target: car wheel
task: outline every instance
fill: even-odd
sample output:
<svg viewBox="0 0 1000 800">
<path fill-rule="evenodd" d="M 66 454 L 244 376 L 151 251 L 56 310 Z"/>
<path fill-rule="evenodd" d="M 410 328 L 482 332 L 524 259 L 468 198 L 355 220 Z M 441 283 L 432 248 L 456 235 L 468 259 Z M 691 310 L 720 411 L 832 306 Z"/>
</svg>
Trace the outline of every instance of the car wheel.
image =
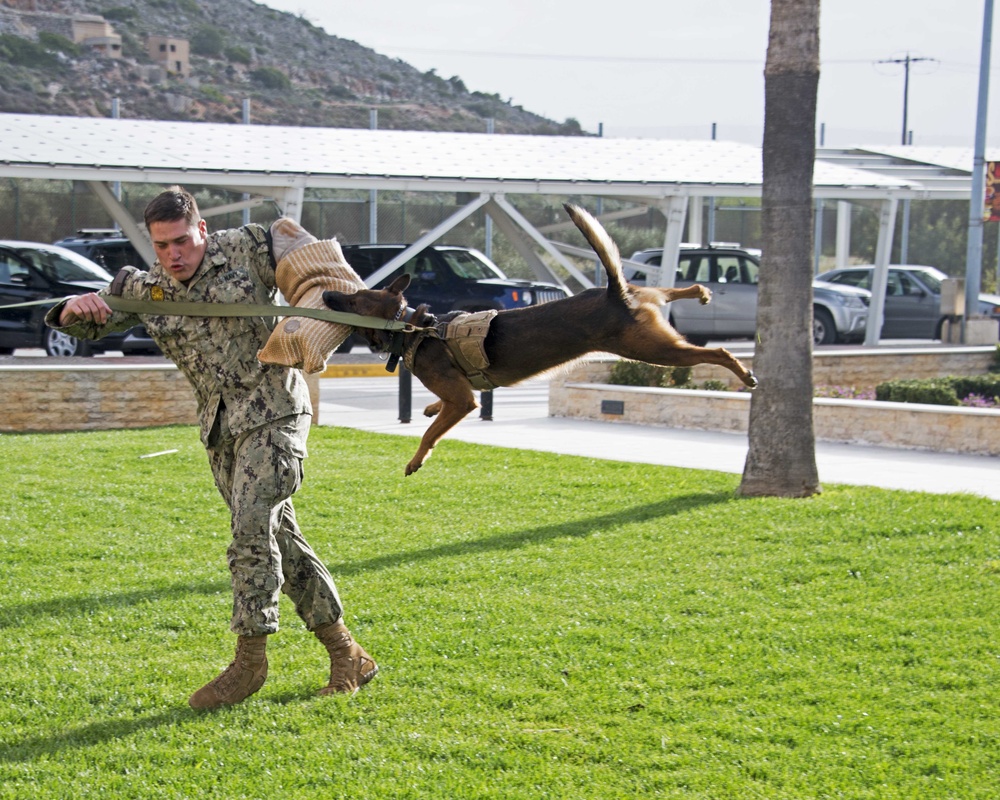
<svg viewBox="0 0 1000 800">
<path fill-rule="evenodd" d="M 709 340 L 707 336 L 696 334 L 692 334 L 688 335 L 685 335 L 685 339 L 691 344 L 699 347 L 703 347 L 707 345 Z"/>
<path fill-rule="evenodd" d="M 939 319 L 935 327 L 933 337 L 931 337 L 935 340 L 942 340 L 943 329 L 945 318 L 943 317 Z"/>
<path fill-rule="evenodd" d="M 14 351 L 14 348 L 0 347 L 0 355 L 12 355 Z"/>
<path fill-rule="evenodd" d="M 826 309 L 819 307 L 814 307 L 813 324 L 813 341 L 814 345 L 822 345 L 831 344 L 835 342 L 837 338 L 837 331 L 832 316 Z"/>
<path fill-rule="evenodd" d="M 89 350 L 80 339 L 71 336 L 61 331 L 50 329 L 44 335 L 44 349 L 49 356 L 62 357 L 67 357 L 89 355 Z"/>
</svg>

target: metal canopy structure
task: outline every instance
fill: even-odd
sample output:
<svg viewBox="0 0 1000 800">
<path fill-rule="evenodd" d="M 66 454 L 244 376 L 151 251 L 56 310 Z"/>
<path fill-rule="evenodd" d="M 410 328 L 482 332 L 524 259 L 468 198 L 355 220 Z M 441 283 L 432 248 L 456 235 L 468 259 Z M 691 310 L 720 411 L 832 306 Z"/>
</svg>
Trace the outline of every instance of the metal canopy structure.
<svg viewBox="0 0 1000 800">
<path fill-rule="evenodd" d="M 959 200 L 971 202 L 972 178 L 975 156 L 972 148 L 900 145 L 896 146 L 861 146 L 839 149 L 820 148 L 817 152 L 817 161 L 871 173 L 921 186 L 925 190 L 927 198 Z M 883 201 L 872 288 L 872 298 L 865 343 L 869 345 L 877 344 L 882 317 L 887 280 L 889 253 L 892 247 L 892 235 L 895 225 L 897 199 L 907 201 L 913 198 L 901 195 Z M 1000 160 L 1000 149 L 985 153 L 987 162 Z M 985 204 L 985 197 L 979 200 Z"/>
<path fill-rule="evenodd" d="M 972 148 L 904 146 L 900 145 L 891 147 L 863 146 L 848 148 L 821 148 L 817 150 L 817 160 L 824 163 L 879 175 L 883 177 L 919 185 L 935 199 L 949 199 L 968 200 L 970 195 L 974 153 Z M 987 160 L 1000 160 L 1000 149 L 987 154 Z"/>
<path fill-rule="evenodd" d="M 663 264 L 675 263 L 689 206 L 694 209 L 691 225 L 700 228 L 700 205 L 705 197 L 760 197 L 763 159 L 759 148 L 732 142 L 542 136 L 294 127 L 0 114 L 0 176 L 11 178 L 85 181 L 150 264 L 153 251 L 144 232 L 108 187 L 115 182 L 214 186 L 250 194 L 249 205 L 271 197 L 286 215 L 299 220 L 305 189 L 349 189 L 471 193 L 477 197 L 367 279 L 370 286 L 481 207 L 542 279 L 563 282 L 538 254 L 544 251 L 585 287 L 593 282 L 508 202 L 505 195 L 530 194 L 608 197 L 659 208 L 667 219 Z M 818 199 L 882 201 L 883 207 L 872 308 L 871 328 L 881 328 L 881 304 L 877 289 L 881 275 L 883 297 L 896 203 L 901 199 L 968 197 L 970 178 L 938 164 L 936 169 L 897 168 L 888 152 L 858 151 L 821 151 L 814 171 L 814 196 Z M 657 281 L 662 285 L 673 284 L 674 270 L 662 268 Z"/>
</svg>

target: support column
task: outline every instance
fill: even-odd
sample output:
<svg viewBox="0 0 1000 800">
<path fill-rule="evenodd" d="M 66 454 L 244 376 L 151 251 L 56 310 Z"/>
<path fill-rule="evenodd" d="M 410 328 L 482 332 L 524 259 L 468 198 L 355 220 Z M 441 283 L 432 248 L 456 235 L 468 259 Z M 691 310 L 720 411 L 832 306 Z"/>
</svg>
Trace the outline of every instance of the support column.
<svg viewBox="0 0 1000 800">
<path fill-rule="evenodd" d="M 881 202 L 879 232 L 871 289 L 872 295 L 868 315 L 865 345 L 871 347 L 877 346 L 884 317 L 884 305 L 886 294 L 888 268 L 893 241 L 898 199 L 894 197 Z"/>
<path fill-rule="evenodd" d="M 303 208 L 304 192 L 304 187 L 290 187 L 285 190 L 282 200 L 282 214 L 292 219 L 297 223 L 301 222 L 301 217 Z"/>
<path fill-rule="evenodd" d="M 659 275 L 654 285 L 671 288 L 675 285 L 676 266 L 678 262 L 680 246 L 689 198 L 685 195 L 674 195 L 661 202 L 660 207 L 667 221 Z"/>
<path fill-rule="evenodd" d="M 700 245 L 706 244 L 703 231 L 703 214 L 704 198 L 698 196 L 689 198 L 688 223 L 688 241 Z"/>
<path fill-rule="evenodd" d="M 850 246 L 851 210 L 851 203 L 844 201 L 837 201 L 835 265 L 838 268 L 849 266 Z"/>
</svg>

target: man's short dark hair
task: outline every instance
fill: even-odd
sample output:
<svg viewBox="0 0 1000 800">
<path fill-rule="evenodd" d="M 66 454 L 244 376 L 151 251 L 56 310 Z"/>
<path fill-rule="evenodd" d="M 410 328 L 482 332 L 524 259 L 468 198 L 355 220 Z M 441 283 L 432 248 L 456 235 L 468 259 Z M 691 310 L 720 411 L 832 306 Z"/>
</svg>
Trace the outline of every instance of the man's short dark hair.
<svg viewBox="0 0 1000 800">
<path fill-rule="evenodd" d="M 196 200 L 190 193 L 180 190 L 171 189 L 163 192 L 153 199 L 146 207 L 144 213 L 144 219 L 147 230 L 150 228 L 151 224 L 159 222 L 174 222 L 181 219 L 185 220 L 190 224 L 196 224 L 201 218 Z"/>
</svg>

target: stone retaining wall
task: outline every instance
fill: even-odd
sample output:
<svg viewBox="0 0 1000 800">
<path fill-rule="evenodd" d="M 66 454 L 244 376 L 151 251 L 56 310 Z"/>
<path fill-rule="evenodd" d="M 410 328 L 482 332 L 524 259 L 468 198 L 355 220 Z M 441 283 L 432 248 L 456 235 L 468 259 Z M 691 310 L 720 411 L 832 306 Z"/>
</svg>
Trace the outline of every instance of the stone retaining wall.
<svg viewBox="0 0 1000 800">
<path fill-rule="evenodd" d="M 750 393 L 744 392 L 667 389 L 610 385 L 605 383 L 615 359 L 603 358 L 585 361 L 550 381 L 549 414 L 555 416 L 716 431 L 745 432 L 748 428 Z M 1000 410 L 819 398 L 814 399 L 814 430 L 818 440 L 951 452 L 1000 455 Z M 934 362 L 922 353 L 904 351 L 838 355 L 827 362 L 823 355 L 817 356 L 815 372 L 830 375 L 829 384 L 872 386 L 879 381 L 902 377 L 918 378 L 986 372 L 996 348 L 961 348 L 964 352 L 941 352 L 943 365 Z M 696 381 L 705 380 L 703 367 L 698 367 Z M 714 368 L 709 377 L 718 379 L 722 369 Z M 842 372 L 835 371 L 834 364 L 844 367 Z"/>
<path fill-rule="evenodd" d="M 0 432 L 43 432 L 150 427 L 177 424 L 197 424 L 196 403 L 192 389 L 184 376 L 174 365 L 159 358 L 132 357 L 99 359 L 13 358 L 0 361 L 0 385 L 3 389 L 3 409 L 0 413 Z M 317 375 L 307 376 L 314 409 L 314 423 L 318 422 L 319 404 L 319 383 Z"/>
<path fill-rule="evenodd" d="M 879 348 L 875 351 L 860 348 L 822 350 L 814 353 L 813 368 L 813 380 L 815 386 L 851 386 L 861 389 L 873 389 L 878 384 L 887 380 L 981 374 L 987 372 L 996 356 L 996 347 L 971 346 L 967 347 Z M 692 370 L 692 380 L 696 385 L 708 380 L 722 381 L 732 390 L 743 385 L 730 371 L 711 365 L 699 365 Z M 734 350 L 735 354 L 748 368 L 752 368 L 753 356 Z M 599 366 L 594 375 L 602 374 Z M 605 365 L 614 362 L 604 358 Z"/>
</svg>

